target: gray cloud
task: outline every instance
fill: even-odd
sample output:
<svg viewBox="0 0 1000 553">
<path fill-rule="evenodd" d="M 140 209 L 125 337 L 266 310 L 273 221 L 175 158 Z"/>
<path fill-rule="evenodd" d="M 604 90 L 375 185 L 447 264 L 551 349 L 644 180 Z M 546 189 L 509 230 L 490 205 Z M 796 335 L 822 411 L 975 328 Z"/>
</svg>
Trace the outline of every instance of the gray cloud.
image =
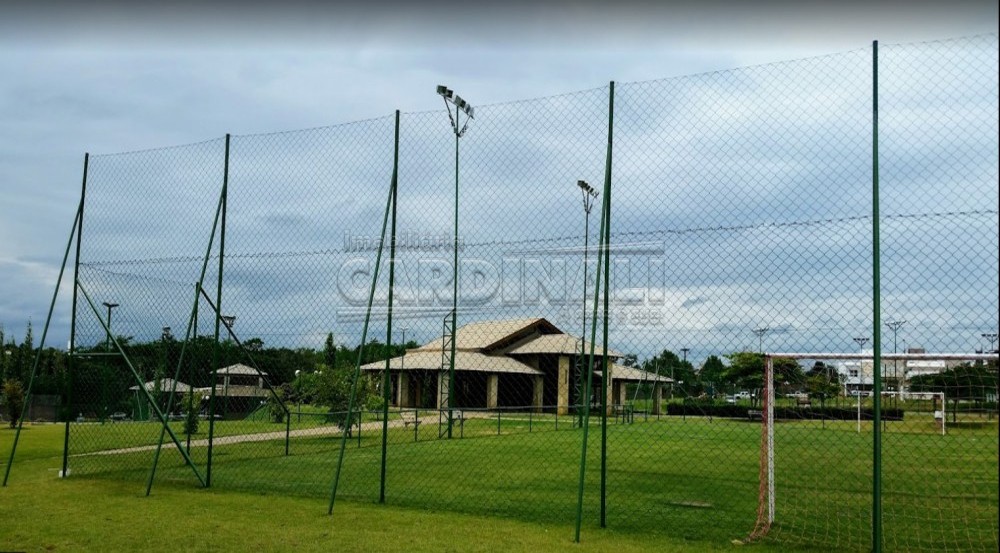
<svg viewBox="0 0 1000 553">
<path fill-rule="evenodd" d="M 140 13 L 127 4 L 100 4 L 88 11 L 72 7 L 9 8 L 0 24 L 0 119 L 5 123 L 0 139 L 0 320 L 9 328 L 44 317 L 79 194 L 83 152 L 129 151 L 214 140 L 207 145 L 94 159 L 85 254 L 90 261 L 134 257 L 203 256 L 220 184 L 221 137 L 379 118 L 370 131 L 377 138 L 354 140 L 363 123 L 311 135 L 235 138 L 230 253 L 327 248 L 348 229 L 367 235 L 376 234 L 389 175 L 376 160 L 386 155 L 385 118 L 397 107 L 405 111 L 404 141 L 415 148 L 404 152 L 400 214 L 414 229 L 431 234 L 450 231 L 451 137 L 432 86 L 446 83 L 485 108 L 462 143 L 469 188 L 462 194 L 467 239 L 577 236 L 581 226 L 578 199 L 565 192 L 578 177 L 598 182 L 603 172 L 602 91 L 588 92 L 568 110 L 563 96 L 527 105 L 505 102 L 603 87 L 609 80 L 640 81 L 865 47 L 872 40 L 920 40 L 995 31 L 996 6 L 959 2 L 935 10 L 920 3 L 879 9 L 850 6 L 832 12 L 756 4 L 751 12 L 717 5 L 658 8 L 651 3 L 535 6 L 510 4 L 496 12 L 457 12 L 442 4 L 431 9 L 389 4 L 379 10 L 345 10 L 285 4 L 278 13 L 253 4 L 238 12 L 205 12 L 193 5 Z M 682 80 L 664 106 L 629 105 L 626 86 L 620 87 L 622 116 L 638 140 L 691 130 L 696 143 L 688 159 L 668 159 L 651 148 L 649 156 L 616 158 L 616 233 L 756 222 L 788 206 L 790 191 L 814 198 L 840 186 L 828 206 L 782 213 L 788 220 L 855 214 L 867 208 L 853 154 L 869 148 L 844 136 L 813 148 L 828 157 L 793 161 L 772 138 L 800 127 L 799 146 L 816 125 L 837 125 L 812 117 L 831 112 L 837 94 L 790 99 L 803 104 L 782 120 L 743 117 L 705 129 L 695 116 L 677 128 L 677 114 L 711 107 L 717 115 L 740 96 L 709 96 L 706 85 L 736 88 L 783 70 L 780 65 L 738 72 L 747 81 L 730 83 L 711 75 Z M 956 136 L 886 152 L 902 168 L 888 181 L 931 191 L 936 183 L 919 164 L 933 153 L 990 150 Z M 707 266 L 686 276 L 691 284 L 738 275 L 739 264 L 709 256 L 691 237 L 683 248 Z M 951 197 L 956 205 L 980 201 L 967 192 L 997 171 L 987 166 L 965 176 Z M 925 120 L 933 106 L 910 103 L 910 122 L 885 121 L 887 131 L 913 136 L 912 122 Z M 644 193 L 680 181 L 699 185 L 703 197 L 673 187 L 670 201 L 651 201 Z M 769 138 L 734 156 L 718 132 Z M 832 245 L 802 270 L 828 270 L 843 260 Z M 755 169 L 775 177 L 769 181 L 742 177 L 746 157 L 756 155 Z M 167 275 L 188 287 L 200 265 L 193 263 Z M 322 179 L 304 183 L 295 167 L 323 165 Z M 55 344 L 64 344 L 68 309 L 59 307 Z M 586 130 L 570 117 L 587 104 L 595 114 Z M 300 296 L 291 285 L 266 307 Z M 796 251 L 794 243 L 774 243 L 772 256 Z M 276 223 L 301 223 L 294 233 L 282 225 L 261 226 L 254 216 Z M 271 164 L 254 145 L 268 148 L 284 165 Z M 315 184 L 334 194 L 301 198 Z M 914 232 L 910 242 L 935 244 L 934 237 Z M 818 82 L 802 88 L 811 95 L 831 83 Z M 248 297 L 264 302 L 267 290 L 248 290 Z M 717 167 L 711 175 L 698 170 L 707 160 Z M 143 278 L 164 276 L 162 267 L 143 273 Z M 327 328 L 329 321 L 314 321 L 303 328 Z M 953 263 L 965 260 L 967 249 L 959 247 Z M 920 77 L 901 63 L 898 74 Z M 959 85 L 946 79 L 942 95 Z M 152 322 L 132 314 L 136 326 Z M 967 119 L 983 119 L 973 108 Z M 833 232 L 827 239 L 850 240 Z M 256 210 L 247 201 L 263 200 Z"/>
</svg>

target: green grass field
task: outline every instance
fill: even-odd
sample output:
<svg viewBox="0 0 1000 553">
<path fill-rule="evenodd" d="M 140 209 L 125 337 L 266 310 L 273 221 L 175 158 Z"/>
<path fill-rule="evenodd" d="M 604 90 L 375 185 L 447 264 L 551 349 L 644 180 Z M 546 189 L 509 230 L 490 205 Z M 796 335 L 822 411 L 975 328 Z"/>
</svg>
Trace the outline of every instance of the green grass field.
<svg viewBox="0 0 1000 553">
<path fill-rule="evenodd" d="M 265 441 L 217 442 L 213 450 L 212 490 L 203 490 L 172 444 L 165 445 L 151 498 L 142 498 L 154 453 L 150 448 L 97 455 L 85 453 L 156 444 L 160 427 L 147 423 L 73 425 L 69 479 L 56 478 L 61 461 L 62 425 L 26 426 L 7 494 L 21 494 L 21 486 L 42 487 L 52 495 L 89 491 L 101 501 L 160 505 L 169 496 L 184 519 L 192 512 L 213 513 L 220 525 L 252 508 L 282 519 L 275 506 L 293 510 L 329 533 L 340 527 L 341 511 L 382 524 L 381 517 L 424 518 L 457 540 L 443 550 L 474 550 L 480 545 L 465 543 L 482 528 L 517 528 L 517 542 L 488 549 L 561 549 L 572 545 L 581 440 L 569 417 L 562 417 L 557 431 L 555 417 L 518 413 L 495 418 L 470 418 L 453 430 L 454 440 L 438 440 L 437 416 L 425 416 L 420 427 L 392 425 L 387 435 L 386 507 L 378 504 L 381 445 L 380 423 L 370 422 L 347 442 L 335 517 L 324 518 L 341 438 L 332 425 L 293 417 L 292 430 L 313 435 L 295 435 L 285 456 L 284 424 L 255 421 L 225 421 L 215 425 L 218 436 L 265 435 Z M 608 424 L 606 529 L 599 528 L 600 427 L 595 423 L 590 430 L 582 543 L 613 539 L 617 550 L 656 544 L 656 548 L 730 548 L 753 529 L 757 511 L 760 424 L 745 421 L 670 417 L 640 420 L 632 424 Z M 955 424 L 946 436 L 936 435 L 933 420 L 914 420 L 889 424 L 884 434 L 883 468 L 886 550 L 996 550 L 998 506 L 997 421 Z M 776 524 L 767 540 L 748 547 L 767 549 L 863 550 L 870 548 L 872 439 L 870 422 L 858 433 L 854 422 L 787 421 L 776 425 Z M 198 444 L 208 432 L 192 436 L 191 458 L 206 477 L 207 447 Z M 352 542 L 357 549 L 393 548 L 391 537 L 380 542 L 369 536 Z M 408 550 L 424 546 L 407 537 L 395 544 Z M 0 451 L 8 452 L 13 431 L 3 431 Z M 281 534 L 285 527 L 262 522 L 263 527 Z M 247 505 L 228 513 L 241 496 Z M 28 541 L 17 547 L 35 548 L 39 543 Z M 426 542 L 441 545 L 440 536 Z"/>
</svg>

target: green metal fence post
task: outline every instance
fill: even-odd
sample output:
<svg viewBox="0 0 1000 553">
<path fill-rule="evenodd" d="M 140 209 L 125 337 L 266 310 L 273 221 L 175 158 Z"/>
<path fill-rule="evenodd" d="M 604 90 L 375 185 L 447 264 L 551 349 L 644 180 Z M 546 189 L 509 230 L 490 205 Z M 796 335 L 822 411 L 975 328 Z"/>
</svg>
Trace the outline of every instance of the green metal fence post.
<svg viewBox="0 0 1000 553">
<path fill-rule="evenodd" d="M 399 146 L 400 110 L 395 110 L 394 153 L 391 186 L 391 220 L 390 243 L 389 276 L 388 308 L 386 338 L 386 344 L 392 346 L 392 329 L 395 274 L 397 203 Z M 383 379 L 382 439 L 379 503 L 385 503 L 387 454 L 388 413 L 391 394 L 391 378 L 390 374 L 391 352 L 386 358 Z M 404 377 L 401 370 L 399 378 Z"/>
<path fill-rule="evenodd" d="M 209 261 L 216 234 L 218 230 L 223 208 L 224 196 L 220 194 L 210 234 L 198 280 L 195 284 L 195 294 L 188 326 L 185 336 L 185 342 L 182 348 L 174 379 L 178 379 L 181 366 L 185 358 L 188 342 L 196 343 L 198 335 L 198 315 L 200 298 L 203 293 L 203 284 L 207 271 Z M 159 451 L 165 437 L 165 430 L 161 429 L 157 452 L 154 458 L 153 465 L 147 486 L 147 496 L 151 491 L 151 487 L 157 470 L 159 455 Z M 228 174 L 228 146 L 229 142 L 227 136 L 224 170 L 224 185 Z M 187 452 L 190 453 L 191 434 L 187 431 L 186 436 Z M 208 406 L 210 417 L 214 413 L 212 403 Z M 189 377 L 193 377 L 193 366 L 189 364 Z M 212 435 L 212 423 L 210 419 L 210 439 Z M 213 377 L 213 393 L 214 391 L 214 375 Z M 192 383 L 194 379 L 188 378 Z"/>
<path fill-rule="evenodd" d="M 214 329 L 214 337 L 212 383 L 212 390 L 210 395 L 209 412 L 209 430 L 206 475 L 206 488 L 211 486 L 212 465 L 213 461 L 216 391 L 217 380 L 220 360 L 220 348 L 219 343 L 222 302 L 222 294 L 225 248 L 226 220 L 228 185 L 231 136 L 227 132 L 225 140 L 224 171 L 220 202 L 221 210 L 220 242 L 217 282 L 216 313 Z"/>
<path fill-rule="evenodd" d="M 597 312 L 601 290 L 602 268 L 606 258 L 607 245 L 605 241 L 608 235 L 605 228 L 607 223 L 606 216 L 609 210 L 609 196 L 605 195 L 602 206 L 602 210 L 598 264 L 596 276 L 590 333 L 591 337 L 590 351 L 588 356 L 587 367 L 588 374 L 585 385 L 585 392 L 581 401 L 584 410 L 583 423 L 583 435 L 581 449 L 581 456 L 579 472 L 577 505 L 574 541 L 579 544 L 582 521 L 582 512 L 586 467 L 587 449 L 589 434 L 590 399 L 593 377 L 595 347 L 597 324 Z M 613 97 L 613 81 L 610 88 L 610 96 Z M 607 372 L 606 368 L 603 372 Z"/>
<path fill-rule="evenodd" d="M 606 527 L 606 493 L 607 459 L 607 394 L 608 388 L 612 383 L 612 367 L 608 360 L 609 321 L 610 239 L 611 211 L 611 186 L 613 143 L 615 85 L 613 80 L 610 85 L 608 135 L 605 173 L 604 192 L 605 197 L 604 206 L 603 244 L 604 266 L 603 343 L 602 400 L 602 412 L 601 425 L 602 435 L 601 458 L 601 487 L 600 502 L 601 506 L 600 521 L 601 528 Z"/>
<path fill-rule="evenodd" d="M 356 397 L 357 384 L 369 327 L 372 307 L 380 269 L 383 250 L 389 218 L 390 209 L 393 204 L 394 187 L 390 181 L 390 189 L 386 201 L 381 230 L 379 245 L 368 298 L 365 320 L 362 329 L 362 333 L 359 350 L 352 379 L 348 401 L 347 425 L 350 425 Z M 332 514 L 334 507 L 346 448 L 347 432 L 346 427 L 341 434 L 341 443 L 330 495 L 328 514 Z"/>
<path fill-rule="evenodd" d="M 882 547 L 881 465 L 881 411 L 880 407 L 881 389 L 881 347 L 880 267 L 879 176 L 878 153 L 878 40 L 873 42 L 872 57 L 872 91 L 873 97 L 872 114 L 873 149 L 872 153 L 873 265 L 873 392 L 874 399 L 873 412 L 873 465 L 872 550 L 876 553 L 880 552 Z"/>
<path fill-rule="evenodd" d="M 62 279 L 74 239 L 82 219 L 82 198 L 77 210 L 60 269 L 41 338 L 28 381 L 25 397 L 20 413 L 11 451 L 5 471 L 2 487 L 6 487 L 21 433 L 25 416 L 32 399 L 32 390 L 43 350 Z"/>
<path fill-rule="evenodd" d="M 72 302 L 71 309 L 71 320 L 69 354 L 67 361 L 66 399 L 67 407 L 64 434 L 63 455 L 61 476 L 68 477 L 68 454 L 70 430 L 70 426 L 73 416 L 71 411 L 72 403 L 73 379 L 75 375 L 75 355 L 77 316 L 77 284 L 79 277 L 79 270 L 86 195 L 87 181 L 89 169 L 89 152 L 85 156 L 80 200 L 75 253 Z"/>
</svg>

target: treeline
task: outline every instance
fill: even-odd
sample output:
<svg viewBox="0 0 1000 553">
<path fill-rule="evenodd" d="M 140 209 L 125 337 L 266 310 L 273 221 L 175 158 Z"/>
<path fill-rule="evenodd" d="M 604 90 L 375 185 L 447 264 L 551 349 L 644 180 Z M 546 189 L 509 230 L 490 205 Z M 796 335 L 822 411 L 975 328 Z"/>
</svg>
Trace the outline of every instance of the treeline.
<svg viewBox="0 0 1000 553">
<path fill-rule="evenodd" d="M 274 386 L 293 381 L 297 372 L 306 374 L 327 369 L 353 369 L 360 351 L 363 364 L 403 354 L 404 346 L 399 344 L 388 346 L 374 338 L 364 346 L 335 345 L 332 333 L 328 334 L 326 342 L 317 348 L 269 346 L 258 338 L 247 339 L 241 347 L 231 340 L 215 341 L 214 336 L 198 336 L 189 341 L 178 340 L 169 334 L 150 342 L 135 342 L 128 336 L 116 336 L 128 359 L 119 355 L 113 345 L 109 348 L 105 341 L 85 346 L 77 345 L 73 365 L 73 379 L 69 380 L 69 356 L 66 351 L 51 347 L 35 348 L 32 325 L 29 321 L 24 339 L 19 343 L 0 325 L 0 381 L 15 380 L 27 387 L 35 357 L 41 354 L 31 393 L 35 395 L 62 395 L 70 385 L 87 387 L 87 383 L 100 380 L 111 385 L 114 393 L 121 393 L 137 383 L 130 369 L 135 370 L 143 382 L 172 377 L 195 387 L 212 386 L 212 368 L 240 364 L 254 366 L 267 373 L 267 381 Z M 417 347 L 416 342 L 410 341 L 408 347 Z"/>
</svg>

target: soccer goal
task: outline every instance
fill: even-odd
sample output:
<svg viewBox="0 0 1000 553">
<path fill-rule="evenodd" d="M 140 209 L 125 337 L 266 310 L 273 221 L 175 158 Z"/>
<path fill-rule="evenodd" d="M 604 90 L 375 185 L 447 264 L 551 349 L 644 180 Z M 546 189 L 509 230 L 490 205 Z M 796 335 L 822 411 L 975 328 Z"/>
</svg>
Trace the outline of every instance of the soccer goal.
<svg viewBox="0 0 1000 553">
<path fill-rule="evenodd" d="M 1000 442 L 997 417 L 997 354 L 933 353 L 888 353 L 875 361 L 870 353 L 821 353 L 765 353 L 761 414 L 760 455 L 757 519 L 749 541 L 766 537 L 782 543 L 822 543 L 836 549 L 866 549 L 878 535 L 889 549 L 910 551 L 955 548 L 966 550 L 998 550 L 998 500 L 997 449 Z M 775 361 L 800 363 L 806 359 L 837 366 L 841 400 L 837 407 L 819 407 L 803 399 L 804 391 L 786 389 L 779 395 L 774 388 L 788 384 L 776 378 Z M 869 380 L 857 379 L 853 391 L 847 382 L 851 375 L 842 361 L 869 371 Z M 963 522 L 941 525 L 942 520 Z"/>
</svg>

